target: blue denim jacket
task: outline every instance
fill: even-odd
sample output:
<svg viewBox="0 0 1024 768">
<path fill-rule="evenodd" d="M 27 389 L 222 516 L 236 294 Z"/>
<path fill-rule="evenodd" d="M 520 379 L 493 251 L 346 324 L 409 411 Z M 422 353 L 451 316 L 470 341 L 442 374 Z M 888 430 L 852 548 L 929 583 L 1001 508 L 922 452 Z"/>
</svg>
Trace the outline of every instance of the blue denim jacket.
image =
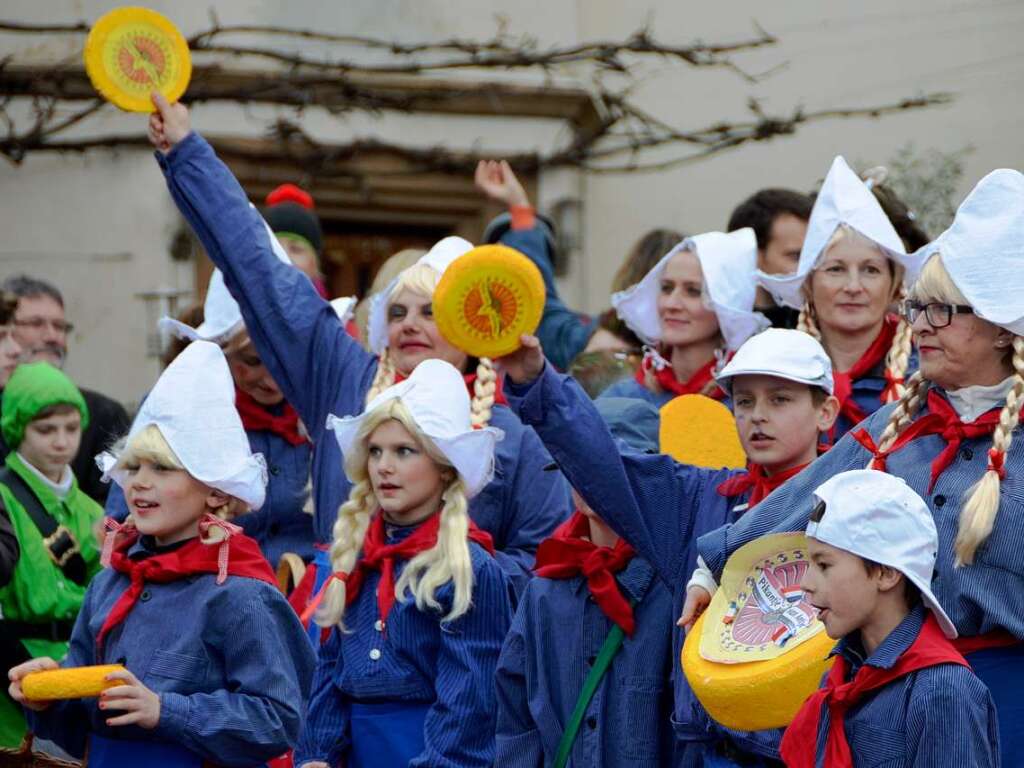
<svg viewBox="0 0 1024 768">
<path fill-rule="evenodd" d="M 497 765 L 509 768 L 538 768 L 552 763 L 587 674 L 613 624 L 590 597 L 584 576 L 561 580 L 534 578 L 526 589 L 501 654 L 496 678 L 498 700 Z M 634 600 L 635 633 L 624 640 L 591 701 L 571 753 L 569 765 L 614 768 L 652 768 L 672 764 L 673 738 L 669 719 L 672 706 L 670 686 L 671 670 L 675 665 L 671 652 L 672 596 L 649 563 L 637 556 L 615 578 L 627 599 Z"/>
<path fill-rule="evenodd" d="M 90 732 L 111 739 L 139 741 L 159 740 L 179 744 L 215 764 L 227 766 L 256 766 L 287 751 L 298 742 L 315 663 L 313 649 L 295 613 L 275 587 L 255 579 L 232 576 L 218 586 L 215 574 L 196 575 L 168 583 L 148 583 L 129 615 L 107 635 L 99 655 L 94 641 L 113 606 L 130 585 L 129 576 L 106 568 L 92 580 L 74 628 L 68 654 L 61 666 L 75 667 L 93 664 L 123 663 L 143 684 L 160 695 L 161 712 L 158 726 L 152 731 L 133 726 L 109 727 L 105 723 L 111 712 L 98 710 L 96 699 L 79 699 L 56 703 L 41 713 L 28 712 L 31 731 L 41 738 L 53 740 L 74 756 L 82 757 Z M 152 552 L 143 537 L 128 551 L 131 557 L 143 557 Z"/>
</svg>

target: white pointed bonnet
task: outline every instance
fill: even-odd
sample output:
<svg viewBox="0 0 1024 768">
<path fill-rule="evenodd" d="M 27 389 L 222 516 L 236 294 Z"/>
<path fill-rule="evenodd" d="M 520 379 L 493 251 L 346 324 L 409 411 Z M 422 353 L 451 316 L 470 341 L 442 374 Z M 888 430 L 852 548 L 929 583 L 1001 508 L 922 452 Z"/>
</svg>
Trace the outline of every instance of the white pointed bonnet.
<svg viewBox="0 0 1024 768">
<path fill-rule="evenodd" d="M 958 208 L 952 225 L 935 240 L 912 254 L 914 280 L 929 258 L 938 252 L 949 276 L 974 309 L 975 314 L 1018 335 L 1024 335 L 1024 175 L 1012 169 L 998 169 L 984 176 Z"/>
<path fill-rule="evenodd" d="M 199 326 L 194 328 L 172 317 L 161 317 L 158 326 L 161 331 L 184 339 L 209 341 L 222 345 L 232 338 L 244 325 L 240 308 L 227 289 L 222 272 L 217 268 L 211 276 L 204 303 L 204 320 Z M 272 250 L 279 260 L 288 265 L 292 265 L 291 260 L 268 225 L 260 219 L 266 229 Z"/>
<path fill-rule="evenodd" d="M 768 327 L 769 323 L 763 315 L 753 310 L 756 293 L 755 273 L 757 256 L 756 236 L 751 228 L 744 228 L 730 233 L 710 232 L 687 238 L 670 250 L 647 274 L 639 283 L 626 290 L 612 294 L 611 303 L 628 327 L 647 344 L 655 345 L 662 338 L 657 309 L 660 281 L 669 260 L 683 249 L 695 252 L 702 269 L 705 291 L 717 319 L 728 350 L 733 351 L 739 348 L 747 338 Z"/>
<path fill-rule="evenodd" d="M 199 481 L 228 495 L 241 499 L 253 510 L 260 508 L 264 502 L 267 479 L 266 467 L 262 454 L 252 454 L 247 436 L 235 406 L 235 388 L 223 351 L 213 342 L 198 340 L 189 345 L 164 371 L 142 405 L 128 434 L 128 442 L 148 425 L 155 425 L 189 474 Z M 124 487 L 127 478 L 112 454 L 103 453 L 97 457 L 98 467 Z"/>
<path fill-rule="evenodd" d="M 353 317 L 358 301 L 357 297 L 353 296 L 347 297 L 340 297 L 330 300 L 330 304 L 335 313 L 343 325 L 347 324 Z"/>
<path fill-rule="evenodd" d="M 409 378 L 388 388 L 372 400 L 362 414 L 342 418 L 332 415 L 327 416 L 327 427 L 333 430 L 343 456 L 347 457 L 354 448 L 359 430 L 367 416 L 379 407 L 393 400 L 399 400 L 406 406 L 419 429 L 431 440 L 454 467 L 466 485 L 468 497 L 473 497 L 487 485 L 493 477 L 495 444 L 505 436 L 502 430 L 492 427 L 473 429 L 471 422 L 470 399 L 461 373 L 449 363 L 438 359 L 428 359 L 418 364 Z"/>
<path fill-rule="evenodd" d="M 387 346 L 387 301 L 399 281 L 400 275 L 390 281 L 386 287 L 371 297 L 368 325 L 368 341 L 371 352 L 379 356 Z M 437 271 L 439 275 L 443 275 L 446 269 L 459 257 L 473 249 L 473 245 L 461 237 L 449 236 L 439 241 L 423 256 L 413 266 L 425 264 Z"/>
<path fill-rule="evenodd" d="M 907 265 L 905 246 L 879 203 L 868 187 L 848 165 L 842 156 L 836 156 L 813 206 L 796 271 L 785 275 L 772 275 L 757 270 L 757 281 L 773 296 L 777 303 L 801 310 L 805 302 L 800 290 L 838 227 L 846 225 L 880 246 L 887 256 L 903 266 Z"/>
</svg>

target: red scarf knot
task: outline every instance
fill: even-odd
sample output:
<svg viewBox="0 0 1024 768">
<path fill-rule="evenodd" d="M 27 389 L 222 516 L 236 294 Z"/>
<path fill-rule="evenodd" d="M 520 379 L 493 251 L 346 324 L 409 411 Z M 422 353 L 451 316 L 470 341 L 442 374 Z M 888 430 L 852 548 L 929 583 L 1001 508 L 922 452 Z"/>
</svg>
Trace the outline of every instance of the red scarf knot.
<svg viewBox="0 0 1024 768">
<path fill-rule="evenodd" d="M 601 547 L 584 538 L 590 534 L 589 520 L 578 510 L 572 517 L 558 528 L 551 536 L 538 546 L 535 573 L 540 577 L 552 579 L 566 579 L 581 575 L 586 579 L 588 590 L 603 613 L 631 637 L 635 630 L 635 620 L 632 607 L 622 592 L 613 575 L 625 569 L 636 553 L 622 538 L 612 547 Z"/>
<path fill-rule="evenodd" d="M 829 710 L 829 726 L 826 736 L 823 765 L 827 768 L 852 768 L 853 762 L 844 727 L 844 718 L 847 711 L 867 697 L 869 693 L 918 670 L 947 663 L 969 666 L 963 657 L 943 634 L 933 615 L 929 612 L 916 639 L 889 669 L 863 664 L 850 681 L 846 681 L 850 665 L 842 655 L 837 655 L 823 686 L 806 700 L 784 734 L 780 749 L 781 756 L 788 768 L 814 768 L 815 763 L 820 722 L 824 708 Z"/>
<path fill-rule="evenodd" d="M 750 462 L 746 474 L 738 474 L 722 482 L 716 489 L 719 495 L 729 498 L 740 496 L 749 491 L 748 504 L 748 511 L 753 508 L 783 483 L 796 475 L 806 467 L 806 463 L 802 464 L 777 472 L 771 476 L 767 476 L 762 465 Z"/>
<path fill-rule="evenodd" d="M 96 639 L 96 654 L 99 661 L 104 640 L 111 630 L 124 621 L 141 597 L 146 583 L 168 583 L 199 574 L 217 574 L 217 583 L 222 584 L 228 575 L 257 579 L 275 587 L 277 583 L 275 576 L 256 542 L 244 534 L 237 533 L 238 527 L 208 515 L 200 521 L 200 532 L 216 526 L 228 535 L 216 548 L 196 536 L 174 549 L 134 559 L 127 554 L 140 535 L 131 522 L 107 528 L 114 534 L 124 533 L 112 548 L 108 564 L 112 569 L 129 577 L 130 585 L 117 600 L 106 617 Z"/>
<path fill-rule="evenodd" d="M 851 368 L 843 372 L 833 371 L 834 395 L 839 401 L 841 415 L 854 425 L 864 420 L 868 415 L 853 398 L 852 389 L 853 383 L 864 377 L 882 363 L 892 344 L 900 320 L 895 315 L 888 315 L 884 320 L 879 333 L 869 347 Z M 886 371 L 886 387 L 879 402 L 885 402 L 887 393 L 903 380 L 894 377 Z M 831 430 L 833 435 L 835 427 Z"/>
<path fill-rule="evenodd" d="M 646 376 L 649 371 L 662 389 L 675 395 L 702 394 L 717 400 L 725 399 L 725 393 L 714 383 L 713 376 L 717 363 L 714 358 L 700 368 L 686 382 L 680 382 L 670 363 L 656 351 L 646 347 L 642 362 L 635 375 L 636 381 L 646 387 Z"/>
<path fill-rule="evenodd" d="M 969 423 L 962 422 L 952 405 L 934 389 L 930 389 L 927 396 L 928 413 L 918 418 L 900 433 L 892 445 L 884 451 L 879 450 L 874 441 L 864 428 L 853 433 L 854 438 L 873 454 L 872 468 L 886 472 L 886 458 L 919 437 L 938 434 L 947 444 L 931 463 L 931 476 L 928 492 L 932 491 L 939 477 L 953 462 L 963 440 L 980 438 L 992 435 L 999 423 L 1000 408 L 994 408 Z M 990 450 L 989 455 L 989 469 L 1000 472 L 1000 477 L 1004 477 L 1003 457 L 994 458 Z"/>
<path fill-rule="evenodd" d="M 1006 472 L 1004 464 L 1005 460 L 1005 453 L 995 448 L 991 448 L 988 452 L 988 462 L 987 471 L 995 471 L 998 475 L 1000 480 L 1004 480 L 1006 476 Z"/>
<path fill-rule="evenodd" d="M 384 516 L 378 511 L 369 526 L 363 542 L 361 555 L 350 573 L 334 572 L 328 577 L 320 591 L 302 614 L 302 620 L 307 622 L 322 601 L 332 581 L 339 580 L 346 584 L 346 607 L 352 604 L 358 595 L 369 571 L 378 571 L 381 575 L 376 597 L 379 617 L 386 628 L 387 620 L 396 598 L 395 591 L 395 572 L 397 563 L 410 560 L 420 553 L 428 550 L 436 545 L 441 519 L 441 512 L 435 513 L 424 521 L 410 534 L 402 540 L 392 544 L 387 544 Z M 493 555 L 495 551 L 491 535 L 480 529 L 470 520 L 467 538 L 477 543 Z"/>
<path fill-rule="evenodd" d="M 236 387 L 236 407 L 246 431 L 267 431 L 280 437 L 293 446 L 308 442 L 308 437 L 296 411 L 290 404 L 284 401 L 281 415 L 275 415 L 249 395 Z"/>
<path fill-rule="evenodd" d="M 100 562 L 103 567 L 109 567 L 111 563 L 111 559 L 117 537 L 122 533 L 129 534 L 135 531 L 134 526 L 130 519 L 126 519 L 124 523 L 120 523 L 110 516 L 104 518 L 103 527 L 105 531 L 101 554 Z"/>
</svg>

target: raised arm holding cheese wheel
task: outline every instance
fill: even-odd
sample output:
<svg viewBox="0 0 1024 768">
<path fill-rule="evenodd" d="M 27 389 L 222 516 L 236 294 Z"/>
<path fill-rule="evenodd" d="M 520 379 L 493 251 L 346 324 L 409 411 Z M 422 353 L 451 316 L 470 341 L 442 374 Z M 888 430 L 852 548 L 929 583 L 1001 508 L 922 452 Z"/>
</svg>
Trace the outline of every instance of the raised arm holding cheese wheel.
<svg viewBox="0 0 1024 768">
<path fill-rule="evenodd" d="M 1024 706 L 1019 693 L 1024 674 L 1024 511 L 1024 443 L 1017 435 L 1024 395 L 1024 189 L 1024 174 L 1004 168 L 988 174 L 962 203 L 950 229 L 911 257 L 916 277 L 904 312 L 913 329 L 920 356 L 920 372 L 908 380 L 906 391 L 898 402 L 882 408 L 841 440 L 808 469 L 773 493 L 751 514 L 698 540 L 698 550 L 716 577 L 730 554 L 742 545 L 769 532 L 803 530 L 812 508 L 814 488 L 839 472 L 871 466 L 901 478 L 928 503 L 938 531 L 939 549 L 932 589 L 961 636 L 955 643 L 993 694 L 999 718 L 1003 765 L 1024 765 Z"/>
<path fill-rule="evenodd" d="M 672 591 L 675 614 L 681 611 L 687 596 L 687 581 L 697 560 L 692 544 L 699 535 L 738 518 L 780 483 L 815 458 L 820 434 L 827 431 L 836 415 L 829 359 L 815 339 L 796 331 L 771 330 L 750 339 L 721 374 L 721 383 L 733 396 L 739 434 L 751 462 L 748 472 L 681 465 L 668 456 L 619 450 L 592 402 L 571 378 L 558 374 L 546 364 L 536 339 L 525 337 L 521 350 L 501 360 L 509 380 L 510 403 L 525 423 L 534 427 L 574 487 L 597 514 L 655 568 Z M 754 766 L 777 760 L 780 731 L 730 732 L 711 721 L 695 698 L 677 664 L 674 668 L 675 707 L 673 719 L 677 740 L 689 759 L 749 759 Z M 678 658 L 684 639 L 682 629 L 674 631 L 674 658 Z"/>
<path fill-rule="evenodd" d="M 329 304 L 321 298 L 305 276 L 275 256 L 280 247 L 229 170 L 200 135 L 192 131 L 186 107 L 156 99 L 161 112 L 150 120 L 150 142 L 159 149 L 158 159 L 172 197 L 224 277 L 227 288 L 238 303 L 248 331 L 259 356 L 308 429 L 315 448 L 313 456 L 314 534 L 320 548 L 316 559 L 317 589 L 331 571 L 327 552 L 337 511 L 352 487 L 340 470 L 342 456 L 325 425 L 329 414 L 361 414 L 368 401 L 392 384 L 405 379 L 423 359 L 444 359 L 463 371 L 477 424 L 500 427 L 507 437 L 497 446 L 495 479 L 471 502 L 470 515 L 477 524 L 493 536 L 497 560 L 519 589 L 525 586 L 536 545 L 569 515 L 569 491 L 561 474 L 541 471 L 551 460 L 535 434 L 520 423 L 503 403 L 501 383 L 490 361 L 471 358 L 441 337 L 433 318 L 432 295 L 445 269 L 473 246 L 462 238 L 448 237 L 438 242 L 417 264 L 405 271 L 373 301 L 368 335 L 372 353 L 351 338 Z"/>
</svg>

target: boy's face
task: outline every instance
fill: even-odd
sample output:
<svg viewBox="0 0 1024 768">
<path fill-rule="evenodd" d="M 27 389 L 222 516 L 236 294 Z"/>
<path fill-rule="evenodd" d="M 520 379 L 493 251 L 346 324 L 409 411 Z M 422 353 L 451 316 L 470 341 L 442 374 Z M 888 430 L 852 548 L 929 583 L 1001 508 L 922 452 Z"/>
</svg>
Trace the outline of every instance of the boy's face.
<svg viewBox="0 0 1024 768">
<path fill-rule="evenodd" d="M 152 461 L 143 459 L 137 462 L 126 463 L 124 467 L 128 479 L 124 487 L 127 502 L 135 525 L 141 534 L 153 536 L 159 545 L 166 545 L 197 536 L 199 519 L 208 511 L 226 502 L 226 497 L 192 477 L 187 471 L 162 465 Z"/>
<path fill-rule="evenodd" d="M 772 471 L 779 471 L 811 461 L 816 457 L 819 434 L 830 428 L 838 413 L 837 400 L 832 396 L 815 405 L 810 386 L 767 375 L 741 375 L 734 378 L 732 384 L 733 409 L 740 440 L 748 459 Z"/>
<path fill-rule="evenodd" d="M 44 418 L 33 420 L 26 426 L 23 439 L 17 449 L 26 460 L 51 480 L 58 482 L 62 476 L 65 468 L 74 458 L 78 451 L 81 440 L 81 414 L 75 409 L 65 412 L 52 414 Z"/>
<path fill-rule="evenodd" d="M 838 639 L 868 624 L 874 612 L 879 597 L 878 576 L 870 573 L 860 557 L 812 538 L 808 537 L 808 565 L 800 584 L 808 601 L 819 610 L 819 618 L 824 624 L 829 638 Z"/>
</svg>

